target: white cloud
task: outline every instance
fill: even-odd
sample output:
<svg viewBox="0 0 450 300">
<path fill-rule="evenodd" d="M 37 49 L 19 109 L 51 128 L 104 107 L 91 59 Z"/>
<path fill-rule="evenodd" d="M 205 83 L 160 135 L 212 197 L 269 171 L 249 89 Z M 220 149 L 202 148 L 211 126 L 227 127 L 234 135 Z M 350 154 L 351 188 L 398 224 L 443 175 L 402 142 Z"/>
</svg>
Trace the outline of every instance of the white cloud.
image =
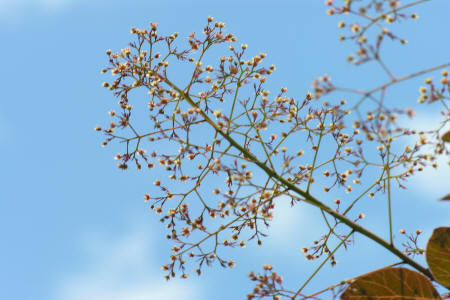
<svg viewBox="0 0 450 300">
<path fill-rule="evenodd" d="M 199 287 L 189 280 L 173 280 L 168 282 L 163 278 L 158 266 L 153 259 L 152 250 L 155 246 L 149 238 L 150 232 L 136 228 L 120 238 L 108 238 L 98 234 L 86 236 L 83 243 L 83 248 L 91 264 L 87 267 L 62 279 L 55 292 L 55 299 L 62 300 L 97 300 L 101 299 L 116 300 L 145 300 L 156 299 L 160 300 L 183 299 L 201 299 Z"/>
<path fill-rule="evenodd" d="M 305 242 L 317 236 L 323 228 L 321 224 L 321 220 L 318 214 L 319 210 L 316 208 L 306 203 L 300 202 L 291 207 L 290 200 L 286 197 L 278 197 L 275 202 L 274 217 L 267 232 L 269 236 L 266 243 L 270 246 L 275 246 L 280 249 L 290 250 L 294 246 L 299 248 L 299 242 Z"/>
<path fill-rule="evenodd" d="M 427 199 L 432 198 L 438 199 L 448 194 L 449 190 L 448 186 L 450 175 L 450 169 L 448 165 L 448 158 L 442 157 L 442 156 L 436 160 L 439 166 L 437 169 L 431 168 L 433 167 L 424 168 L 424 171 L 415 174 L 409 181 L 408 185 L 415 191 L 427 196 Z"/>
<path fill-rule="evenodd" d="M 33 1 L 29 0 L 0 0 L 0 15 L 4 21 L 7 20 L 11 21 L 18 19 L 24 13 L 28 11 L 32 11 L 34 13 L 38 12 L 39 13 L 58 12 L 66 8 L 75 1 L 71 0 L 37 0 Z"/>
<path fill-rule="evenodd" d="M 407 125 L 408 125 L 412 128 L 419 130 L 432 130 L 438 128 L 440 124 L 444 119 L 439 113 L 440 112 L 436 111 L 434 113 L 418 110 L 420 111 L 416 111 L 416 116 L 412 119 L 408 120 Z M 448 127 L 447 125 L 447 129 L 450 129 Z"/>
<path fill-rule="evenodd" d="M 284 197 L 281 197 L 276 200 L 276 204 L 274 212 L 274 218 L 271 223 L 269 231 L 272 238 L 279 239 L 284 239 L 291 235 L 297 225 L 305 225 L 305 217 L 302 211 L 304 204 L 297 204 L 292 207 L 289 202 L 290 200 Z"/>
<path fill-rule="evenodd" d="M 64 5 L 69 3 L 73 1 L 74 0 L 36 0 L 32 1 L 28 0 L 0 0 L 0 7 L 4 7 L 8 8 L 21 6 L 19 7 L 32 7 L 39 6 L 43 7 L 58 6 Z"/>
<path fill-rule="evenodd" d="M 442 197 L 448 193 L 448 182 L 450 177 L 449 158 L 443 155 L 437 157 L 436 161 L 439 167 L 435 169 L 430 166 L 425 168 L 423 172 L 416 172 L 413 177 L 409 180 L 408 186 L 415 192 L 428 196 L 427 199 L 432 198 L 438 198 Z M 438 112 L 432 113 L 418 110 L 416 113 L 416 117 L 402 125 L 413 129 L 426 131 L 433 130 L 439 127 L 443 119 Z M 408 142 L 412 145 L 417 142 L 417 137 L 411 137 Z M 442 129 L 441 133 L 444 133 L 450 130 L 450 124 L 447 123 L 447 126 Z"/>
</svg>

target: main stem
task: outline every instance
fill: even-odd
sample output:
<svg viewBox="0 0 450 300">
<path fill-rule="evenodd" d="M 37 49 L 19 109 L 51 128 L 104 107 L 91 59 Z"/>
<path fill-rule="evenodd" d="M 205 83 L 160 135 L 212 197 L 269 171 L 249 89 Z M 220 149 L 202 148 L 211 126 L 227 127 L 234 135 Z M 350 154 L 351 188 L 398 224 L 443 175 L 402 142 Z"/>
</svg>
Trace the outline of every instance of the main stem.
<svg viewBox="0 0 450 300">
<path fill-rule="evenodd" d="M 239 150 L 242 154 L 263 170 L 266 174 L 275 179 L 292 191 L 303 197 L 304 201 L 323 210 L 341 222 L 352 228 L 354 232 L 358 232 L 380 245 L 401 259 L 405 263 L 409 265 L 428 277 L 432 280 L 434 279 L 430 271 L 413 260 L 389 243 L 377 235 L 357 224 L 343 215 L 332 209 L 317 199 L 308 192 L 304 191 L 288 181 L 265 164 L 260 161 L 251 153 L 222 130 L 216 123 L 212 121 L 204 111 L 200 110 L 200 113 L 206 122 L 208 123 L 234 147 Z M 189 95 L 185 94 L 182 90 L 166 78 L 162 78 L 166 83 L 180 94 L 180 96 L 188 102 L 193 108 L 200 108 Z"/>
</svg>

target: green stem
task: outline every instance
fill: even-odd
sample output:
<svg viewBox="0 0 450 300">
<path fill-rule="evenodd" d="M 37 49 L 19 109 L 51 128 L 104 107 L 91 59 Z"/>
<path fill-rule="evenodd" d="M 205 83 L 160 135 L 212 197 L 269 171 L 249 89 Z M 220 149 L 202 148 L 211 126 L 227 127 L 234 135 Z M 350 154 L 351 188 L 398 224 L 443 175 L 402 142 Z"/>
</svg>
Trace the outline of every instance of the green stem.
<svg viewBox="0 0 450 300">
<path fill-rule="evenodd" d="M 390 180 L 391 182 L 390 171 L 389 161 L 390 151 L 390 145 L 387 145 L 387 149 L 386 166 L 385 166 L 387 174 L 387 189 L 388 209 L 389 228 L 389 232 L 390 244 L 393 245 L 392 223 L 391 204 L 391 189 Z"/>
<path fill-rule="evenodd" d="M 429 0 L 420 0 L 413 2 L 397 8 L 395 8 L 387 12 L 380 14 L 378 17 L 371 19 L 371 22 L 365 26 L 364 27 L 361 31 L 359 35 L 360 36 L 362 36 L 368 28 L 379 21 L 382 17 L 392 13 L 397 12 L 410 7 L 426 2 L 431 1 Z"/>
<path fill-rule="evenodd" d="M 294 296 L 291 297 L 292 300 L 294 300 L 296 297 L 310 281 L 317 273 L 329 259 L 329 258 L 333 256 L 334 254 L 345 242 L 354 232 L 353 229 L 334 249 L 327 257 L 310 276 L 297 291 Z"/>
<path fill-rule="evenodd" d="M 322 122 L 321 129 L 317 146 L 315 147 L 317 147 L 315 151 L 314 157 L 313 159 L 312 168 L 310 172 L 310 176 L 308 182 L 306 190 L 307 193 L 309 193 L 310 187 L 313 179 L 312 177 L 316 162 L 320 145 L 323 135 L 324 127 L 323 122 L 325 122 L 326 115 L 325 114 L 324 119 Z"/>
</svg>

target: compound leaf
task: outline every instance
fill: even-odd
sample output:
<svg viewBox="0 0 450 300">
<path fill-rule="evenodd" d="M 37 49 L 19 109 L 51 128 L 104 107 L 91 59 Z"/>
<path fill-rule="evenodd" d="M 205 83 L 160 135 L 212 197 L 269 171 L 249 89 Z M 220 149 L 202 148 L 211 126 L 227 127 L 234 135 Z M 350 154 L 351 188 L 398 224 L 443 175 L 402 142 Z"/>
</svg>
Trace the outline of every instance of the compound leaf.
<svg viewBox="0 0 450 300">
<path fill-rule="evenodd" d="M 426 259 L 432 274 L 437 281 L 444 286 L 450 289 L 450 227 L 439 227 L 434 230 L 432 235 L 428 242 L 426 250 Z"/>
<path fill-rule="evenodd" d="M 374 271 L 356 278 L 346 289 L 341 296 L 341 300 L 417 300 L 442 299 L 432 284 L 430 280 L 420 273 L 404 268 L 397 268 L 389 267 Z"/>
</svg>

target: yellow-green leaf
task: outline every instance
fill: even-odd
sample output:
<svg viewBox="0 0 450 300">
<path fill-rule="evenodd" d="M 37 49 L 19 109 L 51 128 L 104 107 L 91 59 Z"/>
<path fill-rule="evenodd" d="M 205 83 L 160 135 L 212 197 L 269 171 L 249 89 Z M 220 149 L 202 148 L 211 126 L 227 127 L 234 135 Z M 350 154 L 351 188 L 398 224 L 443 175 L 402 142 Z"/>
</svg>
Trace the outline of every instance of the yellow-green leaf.
<svg viewBox="0 0 450 300">
<path fill-rule="evenodd" d="M 432 235 L 427 245 L 426 252 L 426 259 L 432 274 L 437 281 L 444 286 L 450 289 L 450 227 L 439 227 L 434 230 Z"/>
<path fill-rule="evenodd" d="M 450 131 L 446 132 L 442 137 L 442 140 L 445 142 L 450 142 Z"/>
<path fill-rule="evenodd" d="M 341 296 L 341 300 L 418 300 L 441 299 L 441 298 L 429 279 L 420 273 L 404 268 L 398 268 L 388 267 L 357 277 L 346 289 Z"/>
<path fill-rule="evenodd" d="M 446 201 L 450 200 L 450 194 L 447 194 L 447 195 L 440 199 L 440 200 L 445 201 Z"/>
</svg>

